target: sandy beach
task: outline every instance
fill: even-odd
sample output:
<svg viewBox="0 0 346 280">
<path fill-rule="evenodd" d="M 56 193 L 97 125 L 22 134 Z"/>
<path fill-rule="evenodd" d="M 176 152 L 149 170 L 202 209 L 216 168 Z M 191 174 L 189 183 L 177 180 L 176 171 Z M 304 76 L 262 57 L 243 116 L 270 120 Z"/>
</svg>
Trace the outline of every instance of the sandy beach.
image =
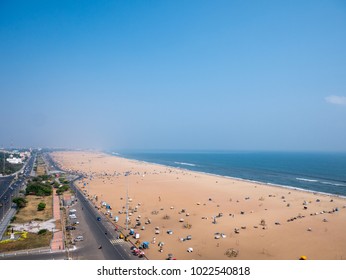
<svg viewBox="0 0 346 280">
<path fill-rule="evenodd" d="M 53 152 L 52 157 L 62 169 L 86 174 L 87 178 L 76 183 L 80 189 L 89 193 L 90 198 L 97 196 L 98 200 L 94 202 L 101 206 L 101 202 L 105 202 L 111 206 L 113 216 L 119 216 L 118 224 L 125 227 L 126 219 L 126 192 L 128 187 L 130 200 L 129 207 L 131 222 L 129 228 L 140 234 L 140 241 L 150 241 L 150 249 L 145 251 L 149 259 L 166 259 L 169 253 L 178 259 L 236 259 L 295 260 L 304 254 L 309 259 L 346 259 L 346 199 L 339 197 L 320 194 L 244 181 L 125 159 L 98 152 L 81 151 Z M 162 252 L 159 251 L 159 242 L 163 242 Z M 130 171 L 130 175 L 124 176 L 126 171 Z M 106 212 L 104 207 L 99 211 Z M 187 252 L 190 247 L 193 252 Z M 135 238 L 130 237 L 134 243 Z M 141 224 L 135 227 L 136 223 Z"/>
</svg>

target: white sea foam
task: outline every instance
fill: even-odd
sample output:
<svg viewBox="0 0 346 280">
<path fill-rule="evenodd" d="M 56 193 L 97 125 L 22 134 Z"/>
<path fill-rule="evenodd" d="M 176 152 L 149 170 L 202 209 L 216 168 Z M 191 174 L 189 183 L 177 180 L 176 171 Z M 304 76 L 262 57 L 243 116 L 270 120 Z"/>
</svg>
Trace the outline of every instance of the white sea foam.
<svg viewBox="0 0 346 280">
<path fill-rule="evenodd" d="M 329 185 L 338 186 L 346 186 L 346 184 L 335 183 L 322 181 L 320 183 Z"/>
<path fill-rule="evenodd" d="M 182 162 L 173 162 L 176 164 L 190 166 L 197 166 L 195 164 Z"/>
<path fill-rule="evenodd" d="M 296 180 L 310 182 L 318 182 L 318 180 L 309 179 L 303 178 L 296 178 Z"/>
<path fill-rule="evenodd" d="M 298 178 L 295 179 L 301 181 L 316 183 L 317 182 L 321 184 L 329 185 L 334 186 L 346 186 L 346 184 L 338 183 L 331 182 L 325 181 L 321 181 L 314 179 Z"/>
</svg>

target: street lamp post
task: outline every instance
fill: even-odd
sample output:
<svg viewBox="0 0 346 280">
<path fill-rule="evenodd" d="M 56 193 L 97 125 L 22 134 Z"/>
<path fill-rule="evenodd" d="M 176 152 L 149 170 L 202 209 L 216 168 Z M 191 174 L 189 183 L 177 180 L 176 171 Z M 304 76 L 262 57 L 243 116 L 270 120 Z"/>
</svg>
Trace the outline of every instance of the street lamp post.
<svg viewBox="0 0 346 280">
<path fill-rule="evenodd" d="M 2 201 L 0 204 L 0 206 L 2 210 L 2 215 L 1 216 L 0 221 L 2 221 L 4 217 L 4 205 Z"/>
<path fill-rule="evenodd" d="M 125 175 L 127 178 L 127 185 L 126 200 L 126 230 L 128 230 L 129 216 L 129 198 L 128 194 L 129 186 L 129 181 L 128 177 L 129 175 L 129 171 L 125 173 Z"/>
</svg>

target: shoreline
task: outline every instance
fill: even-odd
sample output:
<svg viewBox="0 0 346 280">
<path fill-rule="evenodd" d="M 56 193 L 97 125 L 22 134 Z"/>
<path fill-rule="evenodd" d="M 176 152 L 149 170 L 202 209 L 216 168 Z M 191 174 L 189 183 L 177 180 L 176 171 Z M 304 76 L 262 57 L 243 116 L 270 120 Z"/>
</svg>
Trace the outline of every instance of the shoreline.
<svg viewBox="0 0 346 280">
<path fill-rule="evenodd" d="M 292 186 L 276 184 L 268 182 L 264 182 L 253 180 L 230 176 L 211 173 L 200 171 L 192 170 L 180 167 L 170 166 L 172 165 L 166 165 L 158 163 L 141 160 L 130 158 L 128 158 L 119 154 L 117 155 L 106 152 L 100 152 L 111 156 L 139 163 L 150 164 L 156 165 L 161 167 L 170 168 L 186 171 L 184 172 L 193 172 L 206 175 L 235 180 L 237 181 L 258 184 L 264 186 L 268 186 L 299 191 L 315 194 L 319 194 L 321 195 L 346 199 L 346 196 L 336 194 L 317 191 L 313 190 L 309 190 L 302 188 Z"/>
<path fill-rule="evenodd" d="M 130 184 L 130 193 L 129 216 L 131 220 L 129 228 L 140 234 L 140 240 L 150 242 L 150 248 L 146 253 L 149 259 L 165 259 L 168 253 L 179 259 L 267 259 L 277 260 L 284 259 L 297 259 L 302 255 L 307 255 L 309 259 L 344 259 L 346 255 L 346 237 L 344 233 L 346 226 L 346 201 L 343 197 L 274 185 L 266 184 L 214 174 L 210 174 L 177 167 L 149 162 L 98 152 L 62 152 L 53 154 L 53 158 L 66 170 L 73 170 L 87 176 L 77 183 L 78 188 L 88 193 L 90 199 L 99 198 L 96 202 L 102 212 L 107 212 L 102 205 L 102 201 L 110 205 L 112 214 L 118 217 L 118 225 L 124 226 L 126 222 L 126 196 L 128 184 Z M 157 245 L 160 241 L 165 243 L 163 252 L 159 251 Z M 237 257 L 226 255 L 233 250 L 237 251 Z M 132 171 L 128 177 L 124 175 L 126 171 Z M 191 247 L 193 252 L 186 251 Z M 190 235 L 193 239 L 185 239 Z"/>
</svg>

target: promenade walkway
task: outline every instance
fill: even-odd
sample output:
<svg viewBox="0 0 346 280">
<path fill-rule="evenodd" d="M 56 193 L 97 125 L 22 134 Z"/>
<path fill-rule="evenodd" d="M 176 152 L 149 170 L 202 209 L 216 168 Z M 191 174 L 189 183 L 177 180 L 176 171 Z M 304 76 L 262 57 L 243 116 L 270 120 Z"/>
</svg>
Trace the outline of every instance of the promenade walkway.
<svg viewBox="0 0 346 280">
<path fill-rule="evenodd" d="M 51 248 L 52 252 L 57 251 L 64 250 L 64 236 L 62 227 L 61 218 L 60 206 L 59 197 L 56 193 L 56 189 L 53 189 L 53 218 L 55 219 L 56 227 L 55 231 L 53 233 L 53 238 L 51 242 Z"/>
<path fill-rule="evenodd" d="M 3 219 L 3 220 L 0 221 L 0 240 L 1 240 L 7 229 L 8 225 L 9 225 L 12 218 L 16 213 L 16 209 L 12 207 L 6 214 Z"/>
</svg>

